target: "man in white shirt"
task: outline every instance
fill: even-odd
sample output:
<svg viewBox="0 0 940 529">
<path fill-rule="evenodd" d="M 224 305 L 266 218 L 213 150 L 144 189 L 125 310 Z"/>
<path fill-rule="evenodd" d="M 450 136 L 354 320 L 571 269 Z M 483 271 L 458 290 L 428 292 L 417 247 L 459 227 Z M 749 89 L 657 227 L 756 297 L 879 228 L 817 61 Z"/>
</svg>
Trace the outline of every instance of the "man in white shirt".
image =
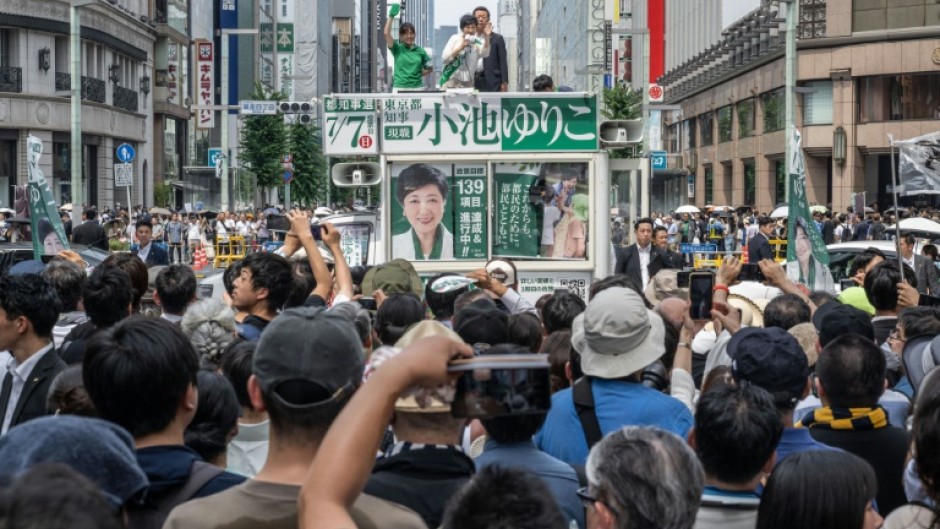
<svg viewBox="0 0 940 529">
<path fill-rule="evenodd" d="M 0 279 L 0 351 L 8 351 L 0 387 L 0 434 L 6 433 L 10 428 L 34 418 L 46 415 L 46 399 L 52 379 L 67 366 L 54 351 L 51 334 L 58 317 L 60 303 L 54 287 L 42 276 L 35 274 L 8 275 Z"/>
</svg>

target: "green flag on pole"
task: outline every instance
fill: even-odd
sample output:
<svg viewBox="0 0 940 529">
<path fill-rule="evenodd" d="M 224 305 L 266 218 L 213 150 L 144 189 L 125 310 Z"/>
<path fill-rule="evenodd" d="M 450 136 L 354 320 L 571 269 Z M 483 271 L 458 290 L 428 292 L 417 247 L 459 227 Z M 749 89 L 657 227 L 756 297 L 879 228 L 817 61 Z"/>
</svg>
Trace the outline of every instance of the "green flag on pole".
<svg viewBox="0 0 940 529">
<path fill-rule="evenodd" d="M 38 137 L 30 135 L 27 138 L 27 153 L 28 187 L 34 256 L 35 260 L 40 260 L 42 255 L 55 255 L 70 247 L 59 216 L 57 206 L 48 183 L 43 173 L 39 167 L 39 162 L 43 149 L 42 141 Z M 79 207 L 76 203 L 72 207 Z"/>
<path fill-rule="evenodd" d="M 810 290 L 834 292 L 834 284 L 829 265 L 829 254 L 823 239 L 811 215 L 806 194 L 806 183 L 804 159 L 801 148 L 801 136 L 797 129 L 790 126 L 790 173 L 788 177 L 789 197 L 787 240 L 787 274 L 790 279 L 805 286 Z"/>
</svg>

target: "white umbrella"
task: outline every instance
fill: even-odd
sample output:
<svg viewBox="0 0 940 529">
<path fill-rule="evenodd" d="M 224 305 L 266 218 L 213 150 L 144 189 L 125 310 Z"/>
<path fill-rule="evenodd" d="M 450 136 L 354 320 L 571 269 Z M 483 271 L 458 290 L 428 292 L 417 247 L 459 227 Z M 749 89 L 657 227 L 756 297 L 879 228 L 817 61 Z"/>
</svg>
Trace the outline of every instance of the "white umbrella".
<svg viewBox="0 0 940 529">
<path fill-rule="evenodd" d="M 685 205 L 676 209 L 674 213 L 700 213 L 700 209 L 692 205 Z"/>
<path fill-rule="evenodd" d="M 68 203 L 63 205 L 58 209 L 65 211 L 71 212 L 73 209 L 73 207 L 71 203 Z"/>
<path fill-rule="evenodd" d="M 171 213 L 168 209 L 161 207 L 153 207 L 148 211 L 152 214 L 157 215 L 163 215 L 167 216 L 172 214 Z"/>
<path fill-rule="evenodd" d="M 822 213 L 826 213 L 829 209 L 822 205 L 814 205 L 809 207 L 809 210 L 814 213 L 817 212 Z"/>
<path fill-rule="evenodd" d="M 719 206 L 715 206 L 713 207 L 713 211 L 731 211 L 735 209 L 730 206 L 721 205 Z"/>
<path fill-rule="evenodd" d="M 13 209 L 7 208 L 0 208 L 0 213 L 6 214 L 9 215 L 15 215 L 15 211 Z"/>
<path fill-rule="evenodd" d="M 934 236 L 940 236 L 940 223 L 932 220 L 920 217 L 914 217 L 899 221 L 900 231 L 907 233 L 915 233 L 926 234 Z M 892 232 L 896 229 L 895 226 L 886 227 L 886 231 Z"/>
<path fill-rule="evenodd" d="M 773 210 L 773 211 L 770 215 L 771 218 L 781 218 L 788 217 L 788 206 L 780 206 Z"/>
</svg>

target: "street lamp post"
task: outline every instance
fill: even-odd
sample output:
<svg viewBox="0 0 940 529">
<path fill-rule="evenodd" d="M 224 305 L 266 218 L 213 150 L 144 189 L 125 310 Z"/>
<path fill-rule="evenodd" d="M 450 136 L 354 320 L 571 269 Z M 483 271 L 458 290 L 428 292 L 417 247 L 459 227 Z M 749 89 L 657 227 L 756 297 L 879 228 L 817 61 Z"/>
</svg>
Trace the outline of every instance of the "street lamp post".
<svg viewBox="0 0 940 529">
<path fill-rule="evenodd" d="M 77 226 L 81 221 L 81 216 L 83 200 L 82 175 L 83 160 L 81 130 L 82 121 L 81 104 L 81 30 L 79 8 L 88 5 L 96 4 L 98 0 L 73 0 L 70 4 L 70 81 L 71 103 L 71 161 L 70 165 L 72 210 L 71 215 L 73 225 Z"/>
<path fill-rule="evenodd" d="M 222 79 L 221 83 L 222 97 L 222 106 L 230 105 L 229 94 L 229 56 L 230 36 L 235 35 L 255 35 L 259 33 L 259 29 L 251 28 L 226 28 L 220 30 L 221 44 Z M 229 150 L 229 110 L 223 108 L 221 118 L 221 146 L 223 153 L 221 168 L 221 211 L 227 211 L 229 206 L 229 160 L 228 156 Z"/>
</svg>

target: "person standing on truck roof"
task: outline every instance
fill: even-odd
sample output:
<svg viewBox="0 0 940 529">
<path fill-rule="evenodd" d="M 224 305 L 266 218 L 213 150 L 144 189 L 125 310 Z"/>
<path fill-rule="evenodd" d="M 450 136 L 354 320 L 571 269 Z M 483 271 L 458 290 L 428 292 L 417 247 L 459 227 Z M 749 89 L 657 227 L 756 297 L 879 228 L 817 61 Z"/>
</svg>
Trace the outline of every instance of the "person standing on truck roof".
<svg viewBox="0 0 940 529">
<path fill-rule="evenodd" d="M 395 60 L 393 83 L 394 89 L 424 89 L 423 77 L 428 75 L 433 70 L 429 56 L 424 48 L 415 44 L 416 35 L 415 26 L 409 22 L 402 23 L 399 30 L 399 42 L 394 41 L 391 32 L 391 27 L 394 16 L 389 16 L 384 27 L 384 35 L 387 46 Z"/>
<path fill-rule="evenodd" d="M 396 196 L 403 209 L 403 214 L 411 226 L 410 230 L 392 237 L 392 257 L 410 260 L 424 260 L 453 259 L 453 234 L 442 224 L 448 191 L 448 187 L 445 175 L 437 168 L 424 164 L 413 164 L 402 171 L 397 180 Z"/>
</svg>

